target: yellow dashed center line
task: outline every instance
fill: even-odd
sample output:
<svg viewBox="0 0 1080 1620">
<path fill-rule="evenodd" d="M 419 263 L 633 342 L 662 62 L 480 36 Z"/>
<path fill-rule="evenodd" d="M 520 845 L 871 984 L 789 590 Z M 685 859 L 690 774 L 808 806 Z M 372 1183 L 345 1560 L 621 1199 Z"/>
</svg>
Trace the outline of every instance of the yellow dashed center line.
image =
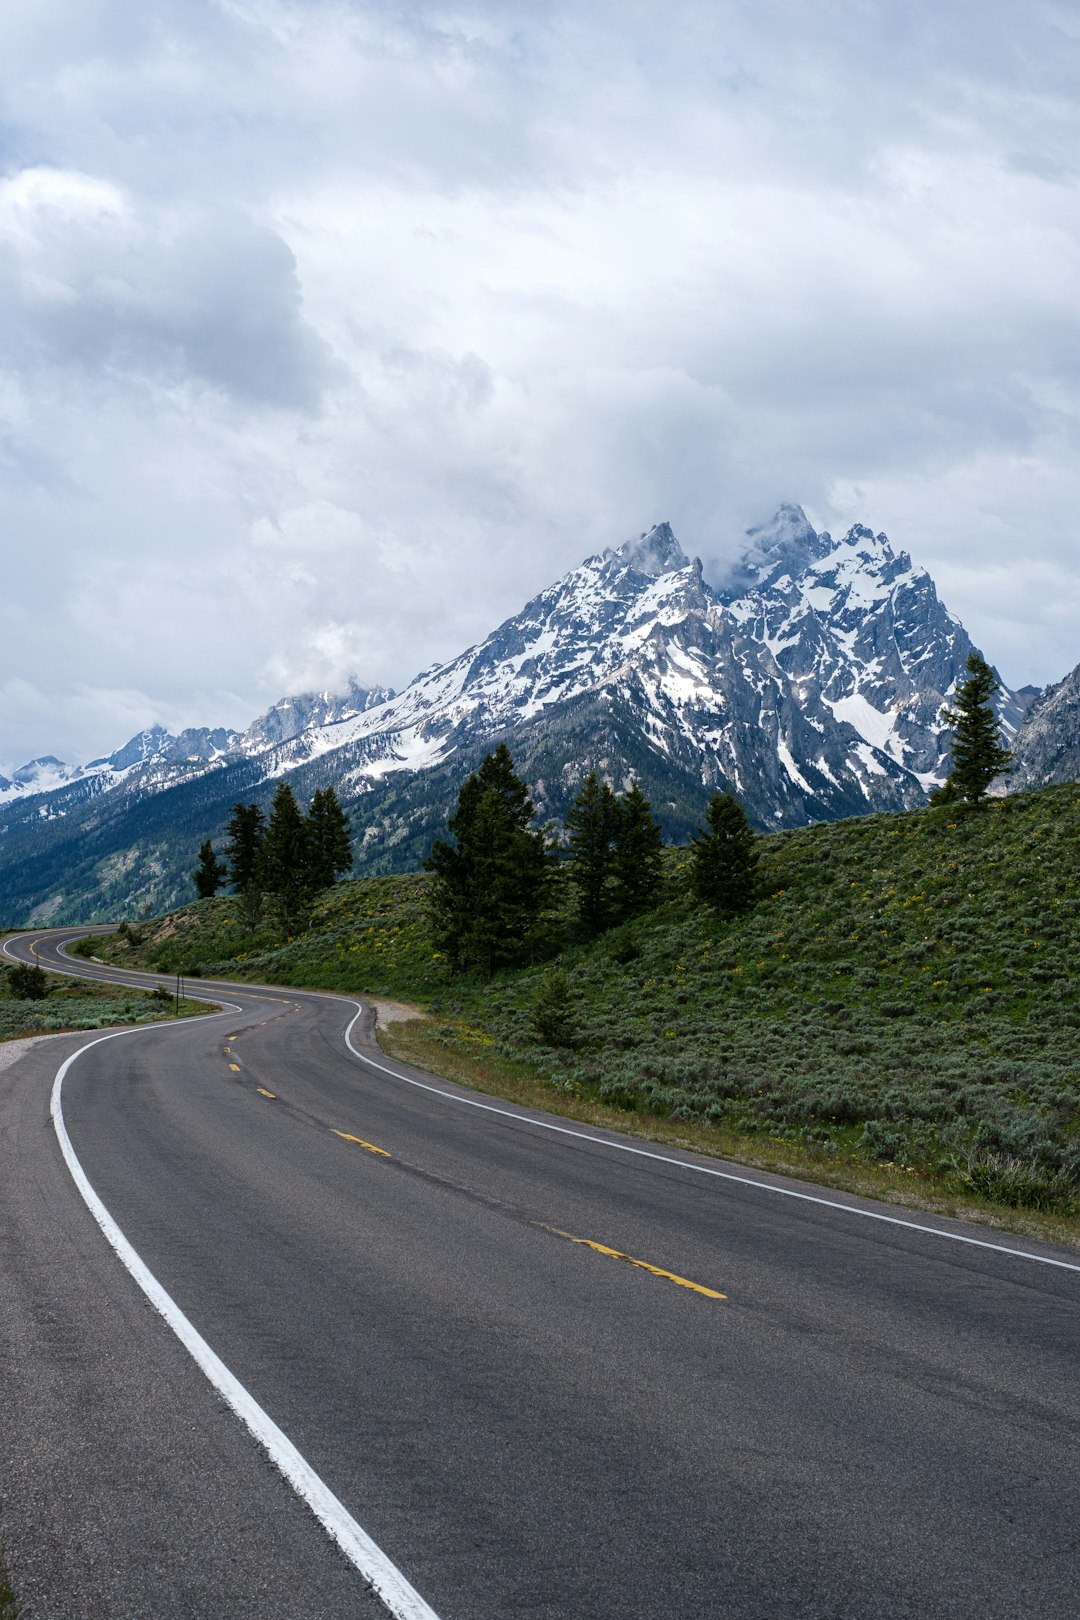
<svg viewBox="0 0 1080 1620">
<path fill-rule="evenodd" d="M 391 1157 L 388 1152 L 361 1138 L 335 1129 L 334 1133 L 344 1140 L 357 1144 L 369 1152 L 380 1156 Z"/>
<path fill-rule="evenodd" d="M 234 1062 L 229 1064 L 229 1069 L 235 1072 L 240 1072 L 240 1065 Z"/>
<path fill-rule="evenodd" d="M 276 1094 L 273 1093 L 261 1087 L 256 1087 L 257 1091 L 263 1096 L 272 1100 L 276 1100 Z"/>
<path fill-rule="evenodd" d="M 575 1236 L 564 1231 L 542 1223 L 536 1223 L 541 1229 L 575 1244 L 585 1246 L 603 1255 L 614 1258 L 708 1298 L 718 1300 L 727 1299 L 725 1294 L 642 1260 L 633 1257 L 597 1241 Z"/>
</svg>

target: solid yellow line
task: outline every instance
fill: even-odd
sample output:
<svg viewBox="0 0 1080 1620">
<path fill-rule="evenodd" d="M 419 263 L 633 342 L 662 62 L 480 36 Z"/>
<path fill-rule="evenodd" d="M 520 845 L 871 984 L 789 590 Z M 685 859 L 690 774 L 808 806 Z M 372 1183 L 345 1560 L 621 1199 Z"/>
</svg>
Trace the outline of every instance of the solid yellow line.
<svg viewBox="0 0 1080 1620">
<path fill-rule="evenodd" d="M 257 1091 L 262 1095 L 272 1100 L 276 1100 L 276 1095 L 261 1087 L 256 1087 Z"/>
<path fill-rule="evenodd" d="M 379 1156 L 392 1157 L 388 1152 L 357 1136 L 334 1129 L 334 1133 L 344 1140 L 358 1144 L 368 1151 Z"/>
<path fill-rule="evenodd" d="M 725 1294 L 692 1281 L 672 1272 L 631 1256 L 594 1240 L 578 1237 L 553 1227 L 538 1223 L 542 1229 L 573 1243 L 587 1247 L 606 1256 L 618 1259 L 658 1277 L 671 1281 L 679 1286 L 709 1298 L 719 1300 L 728 1298 Z"/>
<path fill-rule="evenodd" d="M 232 1071 L 236 1072 L 240 1072 L 240 1065 L 236 1063 L 230 1063 L 229 1067 Z"/>
</svg>

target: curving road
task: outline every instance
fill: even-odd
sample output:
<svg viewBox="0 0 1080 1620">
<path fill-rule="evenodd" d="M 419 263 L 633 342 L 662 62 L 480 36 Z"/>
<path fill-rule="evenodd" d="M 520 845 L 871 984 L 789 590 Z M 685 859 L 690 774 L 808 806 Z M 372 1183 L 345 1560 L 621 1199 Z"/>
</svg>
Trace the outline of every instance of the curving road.
<svg viewBox="0 0 1080 1620">
<path fill-rule="evenodd" d="M 973 1616 L 1075 1620 L 1080 1532 L 1080 1254 L 808 1187 L 496 1103 L 382 1057 L 368 1011 L 333 996 L 200 982 L 237 1010 L 103 1040 L 80 1035 L 41 1041 L 0 1074 L 0 1539 L 28 1620 L 375 1617 L 412 1612 L 450 1620 L 671 1620 Z M 96 1195 L 168 1298 L 402 1582 L 381 1601 L 217 1391 L 106 1241 L 64 1161 L 48 1112 L 58 1066 L 75 1051 L 61 1098 L 70 1145 Z M 8 940 L 8 955 L 143 985 L 154 979 L 62 959 L 69 930 Z"/>
</svg>

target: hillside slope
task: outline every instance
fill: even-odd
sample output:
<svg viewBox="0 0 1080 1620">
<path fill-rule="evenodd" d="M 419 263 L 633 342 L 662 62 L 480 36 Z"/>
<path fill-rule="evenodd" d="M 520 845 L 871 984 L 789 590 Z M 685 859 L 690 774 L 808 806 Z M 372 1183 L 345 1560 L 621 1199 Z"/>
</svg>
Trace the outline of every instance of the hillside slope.
<svg viewBox="0 0 1080 1620">
<path fill-rule="evenodd" d="M 918 1183 L 1017 1207 L 1070 1211 L 1080 1202 L 1080 788 L 1070 785 L 992 802 L 978 811 L 951 808 L 857 818 L 766 837 L 761 901 L 752 914 L 721 924 L 685 896 L 681 851 L 669 851 L 668 897 L 658 909 L 591 944 L 573 940 L 564 922 L 563 947 L 544 964 L 507 971 L 491 981 L 448 978 L 426 935 L 423 876 L 353 881 L 327 893 L 312 931 L 287 944 L 243 937 L 235 905 L 227 899 L 201 903 L 148 927 L 135 948 L 117 941 L 101 946 L 115 960 L 406 997 L 426 1004 L 432 1021 L 409 1036 L 415 1056 L 448 1064 L 465 1056 L 537 1075 L 564 1097 L 603 1103 L 721 1132 L 724 1147 L 777 1141 L 824 1166 L 874 1162 L 900 1167 Z M 559 970 L 567 973 L 565 1045 L 555 1049 L 540 1042 L 531 1017 L 541 986 Z"/>
</svg>

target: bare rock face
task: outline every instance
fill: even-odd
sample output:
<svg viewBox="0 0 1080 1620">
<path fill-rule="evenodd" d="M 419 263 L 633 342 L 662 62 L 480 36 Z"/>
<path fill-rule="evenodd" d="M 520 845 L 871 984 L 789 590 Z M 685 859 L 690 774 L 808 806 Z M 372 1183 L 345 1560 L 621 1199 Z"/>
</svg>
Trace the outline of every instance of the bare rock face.
<svg viewBox="0 0 1080 1620">
<path fill-rule="evenodd" d="M 1007 782 L 1010 791 L 1080 780 L 1080 665 L 1060 682 L 1046 689 L 1034 698 L 1017 733 L 1014 745 L 1014 771 Z"/>
</svg>

